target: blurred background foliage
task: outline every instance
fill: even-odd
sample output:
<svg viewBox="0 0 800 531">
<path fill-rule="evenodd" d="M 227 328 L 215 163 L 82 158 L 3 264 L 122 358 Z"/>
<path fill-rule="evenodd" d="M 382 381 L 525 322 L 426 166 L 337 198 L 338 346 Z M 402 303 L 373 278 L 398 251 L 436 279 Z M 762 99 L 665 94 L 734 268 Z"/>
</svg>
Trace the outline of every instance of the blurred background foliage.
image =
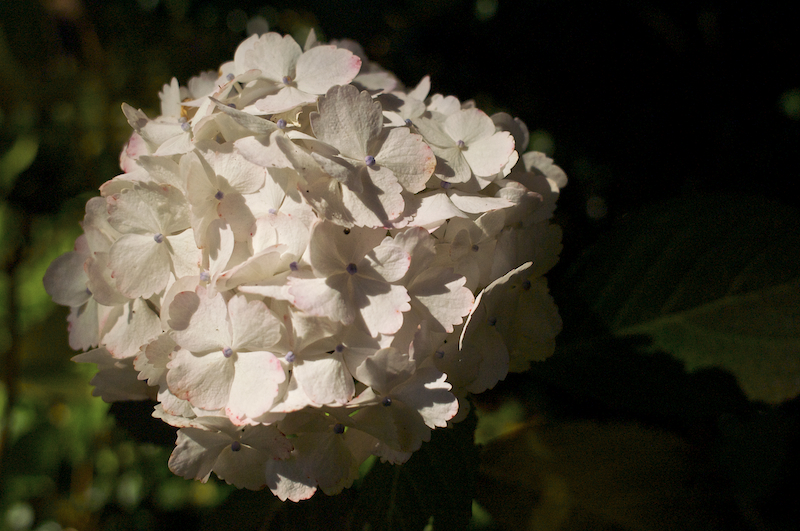
<svg viewBox="0 0 800 531">
<path fill-rule="evenodd" d="M 719 0 L 699 2 L 554 0 L 0 0 L 0 313 L 2 460 L 0 471 L 0 528 L 13 530 L 268 529 L 456 529 L 605 530 L 719 529 L 795 530 L 800 514 L 791 495 L 798 483 L 800 353 L 798 203 L 795 187 L 800 130 L 799 7 L 781 1 L 741 8 Z M 250 32 L 268 29 L 292 34 L 301 42 L 312 27 L 321 39 L 353 38 L 364 45 L 369 55 L 411 86 L 430 73 L 434 91 L 474 99 L 486 112 L 506 111 L 525 120 L 531 131 L 531 147 L 552 155 L 571 177 L 556 213 L 565 235 L 561 262 L 548 278 L 566 325 L 553 358 L 475 398 L 480 456 L 468 445 L 475 419 L 456 430 L 443 430 L 405 467 L 374 466 L 352 490 L 294 505 L 281 505 L 268 493 L 238 492 L 215 480 L 203 485 L 174 477 L 166 467 L 175 432 L 148 417 L 152 404 L 107 405 L 91 395 L 92 366 L 74 365 L 66 339 L 66 310 L 50 303 L 40 281 L 51 259 L 72 248 L 85 203 L 101 183 L 119 173 L 118 154 L 131 131 L 119 109 L 123 101 L 153 116 L 159 114 L 158 91 L 174 76 L 181 81 L 230 59 L 237 44 Z"/>
</svg>

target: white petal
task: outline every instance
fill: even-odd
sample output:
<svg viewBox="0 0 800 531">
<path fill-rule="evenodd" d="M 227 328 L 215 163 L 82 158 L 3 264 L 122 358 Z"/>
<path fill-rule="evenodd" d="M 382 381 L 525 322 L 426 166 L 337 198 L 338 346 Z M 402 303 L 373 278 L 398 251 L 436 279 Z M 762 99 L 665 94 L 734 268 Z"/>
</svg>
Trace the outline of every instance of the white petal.
<svg viewBox="0 0 800 531">
<path fill-rule="evenodd" d="M 463 152 L 463 154 L 476 176 L 491 176 L 500 172 L 506 164 L 514 151 L 514 140 L 510 133 L 504 132 L 498 132 L 487 138 L 481 139 L 469 145 Z"/>
<path fill-rule="evenodd" d="M 141 347 L 147 344 L 161 334 L 161 326 L 159 317 L 142 298 L 138 298 L 120 307 L 109 314 L 109 318 L 104 325 L 101 340 L 111 354 L 116 358 L 128 358 L 136 355 Z"/>
<path fill-rule="evenodd" d="M 314 135 L 320 140 L 336 148 L 345 156 L 362 161 L 367 154 L 368 144 L 371 138 L 377 137 L 382 128 L 382 112 L 380 103 L 373 100 L 367 91 L 359 92 L 357 88 L 351 85 L 331 87 L 325 96 L 319 98 L 318 104 L 319 112 L 309 114 Z"/>
<path fill-rule="evenodd" d="M 278 394 L 280 384 L 284 382 L 286 378 L 281 362 L 270 352 L 257 351 L 236 353 L 235 370 L 226 409 L 226 413 L 234 424 L 240 424 L 244 418 L 254 418 L 264 414 L 271 408 Z"/>
<path fill-rule="evenodd" d="M 202 287 L 198 287 L 196 292 L 187 291 L 176 294 L 169 308 L 169 325 L 173 330 L 173 337 L 178 344 L 193 352 L 205 352 L 213 350 L 220 350 L 231 345 L 227 307 L 222 295 L 218 294 L 212 297 L 206 296 L 206 292 Z"/>
<path fill-rule="evenodd" d="M 421 135 L 411 134 L 407 128 L 394 128 L 386 130 L 385 137 L 381 139 L 380 149 L 375 158 L 378 163 L 390 169 L 404 189 L 410 192 L 415 193 L 422 191 L 426 183 L 436 167 L 436 158 L 430 147 L 423 142 Z"/>
<path fill-rule="evenodd" d="M 231 347 L 235 350 L 262 350 L 273 346 L 280 338 L 280 324 L 278 320 L 270 311 L 262 301 L 255 300 L 248 302 L 246 296 L 238 295 L 231 298 L 228 303 L 228 309 L 232 326 L 232 332 L 233 338 Z"/>
<path fill-rule="evenodd" d="M 492 136 L 495 132 L 495 127 L 491 119 L 482 111 L 474 108 L 470 109 L 461 110 L 448 116 L 443 125 L 444 130 L 455 142 L 462 141 L 467 145 L 470 145 L 478 140 Z"/>
<path fill-rule="evenodd" d="M 329 404 L 334 405 L 341 405 L 350 401 L 355 393 L 355 389 L 353 379 L 343 362 L 340 354 L 334 353 L 324 357 L 303 361 L 294 365 L 293 376 L 308 397 L 319 405 Z"/>
<path fill-rule="evenodd" d="M 296 63 L 302 52 L 301 48 L 290 35 L 281 36 L 277 33 L 272 32 L 262 35 L 258 40 L 254 41 L 250 50 L 243 50 L 243 61 L 237 60 L 237 65 L 247 69 L 259 69 L 264 77 L 273 81 L 280 82 L 283 76 L 292 75 Z"/>
<path fill-rule="evenodd" d="M 112 271 L 112 275 L 120 292 L 130 298 L 142 297 L 146 298 L 165 289 L 169 276 L 171 263 L 169 249 L 165 242 L 157 242 L 154 235 L 125 234 L 113 244 L 109 252 L 108 266 Z"/>
<path fill-rule="evenodd" d="M 451 385 L 446 382 L 447 375 L 431 367 L 419 368 L 412 378 L 392 391 L 392 396 L 396 397 L 408 406 L 418 411 L 429 428 L 446 427 L 447 421 L 455 416 L 458 410 L 458 401 L 454 395 L 450 393 Z"/>
<path fill-rule="evenodd" d="M 295 81 L 300 90 L 313 94 L 325 94 L 333 85 L 347 85 L 355 78 L 361 67 L 361 59 L 348 50 L 329 45 L 321 45 L 308 50 L 297 60 Z"/>
<path fill-rule="evenodd" d="M 317 101 L 317 96 L 303 91 L 291 86 L 287 86 L 282 88 L 275 94 L 268 95 L 256 102 L 255 107 L 260 111 L 266 114 L 275 114 L 287 111 L 294 108 Z"/>
</svg>

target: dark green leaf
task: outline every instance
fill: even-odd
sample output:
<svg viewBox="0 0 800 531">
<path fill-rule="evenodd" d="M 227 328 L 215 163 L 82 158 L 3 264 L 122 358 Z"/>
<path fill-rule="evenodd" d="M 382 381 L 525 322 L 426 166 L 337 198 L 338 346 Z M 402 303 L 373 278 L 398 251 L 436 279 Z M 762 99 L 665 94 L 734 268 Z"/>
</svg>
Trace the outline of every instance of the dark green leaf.
<svg viewBox="0 0 800 531">
<path fill-rule="evenodd" d="M 669 352 L 684 362 L 689 370 L 712 366 L 722 367 L 735 375 L 741 387 L 750 398 L 775 403 L 794 397 L 800 392 L 800 213 L 785 206 L 750 197 L 702 197 L 665 203 L 632 215 L 608 238 L 598 243 L 574 273 L 581 293 L 594 311 L 617 336 L 644 335 L 651 337 L 651 349 Z"/>
<path fill-rule="evenodd" d="M 355 508 L 355 524 L 352 529 L 363 529 L 367 522 L 372 530 L 399 531 L 421 531 L 433 516 L 434 531 L 463 530 L 468 526 L 472 512 L 472 501 L 475 494 L 478 459 L 478 448 L 474 445 L 475 416 L 472 412 L 467 419 L 451 428 L 434 430 L 430 442 L 426 443 L 403 465 L 376 464 L 363 482 Z"/>
</svg>

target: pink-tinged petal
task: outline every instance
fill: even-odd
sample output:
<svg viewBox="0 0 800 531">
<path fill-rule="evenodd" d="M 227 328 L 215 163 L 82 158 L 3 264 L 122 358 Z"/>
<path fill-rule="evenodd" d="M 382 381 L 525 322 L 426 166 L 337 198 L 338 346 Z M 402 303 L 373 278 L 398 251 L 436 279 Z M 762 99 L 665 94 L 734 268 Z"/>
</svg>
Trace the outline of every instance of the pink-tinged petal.
<svg viewBox="0 0 800 531">
<path fill-rule="evenodd" d="M 87 290 L 87 276 L 84 270 L 84 264 L 88 258 L 88 254 L 75 251 L 71 251 L 60 256 L 51 263 L 44 276 L 43 281 L 45 289 L 56 304 L 72 307 L 81 306 L 91 297 L 91 293 Z"/>
<path fill-rule="evenodd" d="M 361 67 L 362 62 L 360 58 L 348 50 L 329 45 L 320 45 L 308 50 L 297 60 L 295 81 L 300 90 L 313 94 L 325 94 L 333 85 L 347 85 L 355 78 Z"/>
<path fill-rule="evenodd" d="M 345 273 L 327 278 L 312 278 L 306 279 L 291 277 L 287 280 L 289 287 L 288 291 L 293 304 L 305 312 L 315 316 L 325 317 L 344 324 L 351 324 L 355 318 L 355 309 L 349 306 L 342 293 L 349 280 L 349 274 Z"/>
<path fill-rule="evenodd" d="M 319 98 L 318 104 L 319 112 L 312 112 L 309 117 L 315 135 L 318 139 L 338 149 L 343 155 L 358 160 L 363 160 L 366 155 L 369 142 L 381 132 L 383 117 L 380 103 L 373 100 L 367 91 L 360 92 L 352 85 L 332 86 L 324 96 Z"/>
<path fill-rule="evenodd" d="M 173 330 L 173 339 L 184 348 L 197 353 L 219 350 L 231 346 L 232 341 L 226 303 L 222 295 L 218 293 L 210 298 L 204 288 L 198 287 L 196 292 L 187 291 L 176 294 L 169 307 L 170 320 L 168 324 Z"/>
<path fill-rule="evenodd" d="M 390 169 L 404 189 L 412 193 L 416 193 L 425 189 L 426 183 L 432 174 L 436 166 L 436 158 L 430 147 L 423 142 L 421 135 L 413 134 L 405 127 L 388 129 L 384 132 L 385 138 L 381 138 L 380 150 L 375 156 L 377 163 Z"/>
<path fill-rule="evenodd" d="M 254 41 L 250 50 L 243 50 L 244 56 L 242 61 L 237 60 L 237 66 L 241 64 L 246 70 L 255 69 L 261 70 L 262 77 L 275 82 L 280 82 L 284 76 L 293 76 L 295 65 L 302 52 L 301 48 L 293 38 L 289 35 L 282 36 L 277 33 L 271 32 L 260 36 L 259 40 Z"/>
<path fill-rule="evenodd" d="M 403 312 L 410 311 L 409 298 L 406 289 L 402 286 L 386 284 L 379 286 L 377 282 L 361 279 L 354 287 L 354 300 L 359 304 L 365 297 L 368 301 L 366 305 L 360 307 L 360 312 L 367 330 L 373 338 L 381 334 L 392 334 L 398 331 L 402 325 L 403 319 Z"/>
<path fill-rule="evenodd" d="M 411 408 L 415 409 L 422 417 L 426 425 L 432 429 L 436 427 L 445 427 L 448 420 L 452 419 L 458 411 L 458 400 L 450 391 L 451 385 L 446 382 L 447 376 L 436 369 L 431 367 L 423 367 L 416 372 L 413 377 L 393 390 L 392 395 Z"/>
<path fill-rule="evenodd" d="M 344 364 L 340 354 L 334 353 L 317 359 L 305 360 L 294 365 L 293 376 L 308 397 L 317 405 L 341 405 L 350 401 L 355 393 L 354 381 Z"/>
<path fill-rule="evenodd" d="M 74 350 L 85 350 L 98 346 L 99 336 L 99 325 L 98 304 L 95 300 L 91 299 L 80 306 L 72 307 L 68 316 L 69 346 Z"/>
<path fill-rule="evenodd" d="M 177 475 L 185 478 L 199 480 L 206 483 L 220 454 L 226 446 L 230 446 L 232 439 L 229 435 L 216 431 L 210 431 L 194 428 L 181 428 L 178 432 L 176 447 L 171 454 L 168 465 L 170 470 Z"/>
<path fill-rule="evenodd" d="M 492 136 L 495 132 L 495 126 L 490 117 L 478 109 L 474 108 L 472 109 L 465 109 L 454 113 L 447 117 L 443 125 L 443 129 L 453 140 L 457 142 L 461 140 L 468 146 L 477 141 Z"/>
<path fill-rule="evenodd" d="M 232 328 L 232 343 L 231 347 L 235 350 L 264 350 L 274 345 L 280 338 L 280 324 L 278 320 L 262 301 L 254 300 L 249 302 L 244 295 L 236 295 L 229 300 L 228 307 Z"/>
<path fill-rule="evenodd" d="M 286 375 L 279 359 L 269 352 L 255 351 L 257 352 L 243 352 L 237 353 L 234 363 L 235 370 L 226 409 L 226 414 L 234 424 L 241 424 L 245 418 L 253 419 L 260 416 L 269 411 L 276 399 L 280 386 L 286 379 Z"/>
<path fill-rule="evenodd" d="M 291 86 L 282 87 L 276 94 L 270 94 L 259 100 L 255 103 L 255 107 L 260 111 L 266 114 L 275 114 L 287 111 L 294 108 L 317 101 L 317 96 L 303 91 Z"/>
<path fill-rule="evenodd" d="M 142 347 L 157 337 L 161 332 L 160 318 L 148 305 L 143 299 L 137 298 L 111 312 L 108 319 L 102 328 L 102 334 L 101 341 L 113 357 L 121 359 L 135 356 Z"/>
<path fill-rule="evenodd" d="M 529 132 L 527 127 L 523 121 L 504 112 L 494 114 L 490 117 L 492 121 L 499 130 L 511 133 L 514 137 L 515 145 L 527 148 L 530 138 Z"/>
<path fill-rule="evenodd" d="M 507 163 L 514 152 L 514 140 L 510 133 L 504 132 L 499 132 L 487 138 L 481 139 L 469 145 L 463 152 L 463 154 L 475 175 L 487 177 L 492 176 L 500 172 Z"/>
<path fill-rule="evenodd" d="M 165 288 L 169 278 L 171 262 L 168 246 L 163 242 L 164 235 L 160 235 L 163 241 L 157 242 L 155 235 L 125 234 L 113 244 L 110 250 L 108 266 L 112 271 L 112 275 L 120 292 L 130 298 L 142 297 L 147 298 Z"/>
<path fill-rule="evenodd" d="M 184 348 L 174 353 L 172 361 L 168 364 L 167 383 L 171 392 L 177 397 L 189 401 L 193 406 L 203 409 L 214 411 L 226 407 L 229 398 L 231 385 L 234 377 L 234 361 L 225 357 L 221 351 L 200 355 L 196 355 Z"/>
</svg>

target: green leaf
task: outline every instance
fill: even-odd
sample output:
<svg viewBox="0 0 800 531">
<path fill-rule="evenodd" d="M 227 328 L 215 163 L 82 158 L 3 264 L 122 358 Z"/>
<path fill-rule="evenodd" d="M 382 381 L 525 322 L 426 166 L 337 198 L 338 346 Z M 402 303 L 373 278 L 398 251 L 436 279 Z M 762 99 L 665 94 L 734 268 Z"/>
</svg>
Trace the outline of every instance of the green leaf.
<svg viewBox="0 0 800 531">
<path fill-rule="evenodd" d="M 716 365 L 730 371 L 750 399 L 779 403 L 800 394 L 800 214 L 789 207 L 757 198 L 738 197 L 701 197 L 667 202 L 631 215 L 607 238 L 596 245 L 572 274 L 581 281 L 579 290 L 596 314 L 618 336 L 645 335 L 651 339 L 650 350 L 666 351 L 683 361 L 689 371 Z"/>
<path fill-rule="evenodd" d="M 690 445 L 672 433 L 634 423 L 603 423 L 595 421 L 557 421 L 545 423 L 532 422 L 487 444 L 482 455 L 478 485 L 477 500 L 504 528 L 525 531 L 571 531 L 623 529 L 631 531 L 710 530 L 719 528 L 715 523 L 716 490 L 708 483 L 707 472 Z"/>
</svg>

